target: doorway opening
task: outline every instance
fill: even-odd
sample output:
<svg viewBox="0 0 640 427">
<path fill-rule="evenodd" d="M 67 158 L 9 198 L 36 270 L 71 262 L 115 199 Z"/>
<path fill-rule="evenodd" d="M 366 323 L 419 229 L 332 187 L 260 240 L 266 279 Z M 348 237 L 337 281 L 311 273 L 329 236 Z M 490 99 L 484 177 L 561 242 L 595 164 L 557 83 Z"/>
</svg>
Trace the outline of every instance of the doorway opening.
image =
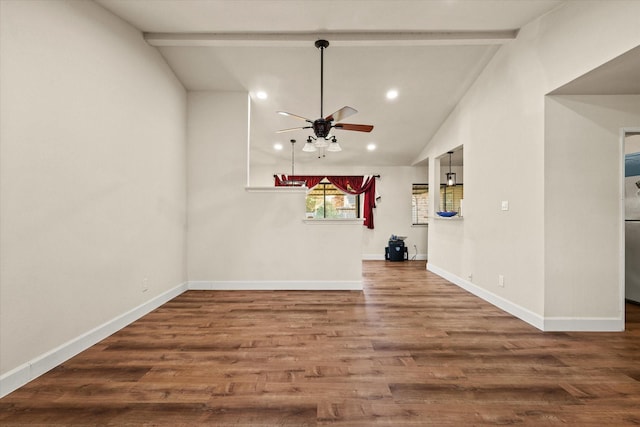
<svg viewBox="0 0 640 427">
<path fill-rule="evenodd" d="M 640 304 L 640 128 L 623 128 L 621 134 L 624 157 L 623 180 L 622 186 L 623 190 L 624 236 L 624 296 L 626 304 Z"/>
</svg>

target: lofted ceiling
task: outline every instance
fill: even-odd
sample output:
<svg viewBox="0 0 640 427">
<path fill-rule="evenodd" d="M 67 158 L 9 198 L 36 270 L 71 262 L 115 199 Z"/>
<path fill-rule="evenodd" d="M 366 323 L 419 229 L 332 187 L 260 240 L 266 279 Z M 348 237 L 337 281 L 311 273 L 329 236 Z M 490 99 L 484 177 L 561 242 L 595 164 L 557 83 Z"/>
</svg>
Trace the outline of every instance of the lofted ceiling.
<svg viewBox="0 0 640 427">
<path fill-rule="evenodd" d="M 334 165 L 389 166 L 410 165 L 501 45 L 513 39 L 522 26 L 565 2 L 559 0 L 146 0 L 96 0 L 104 7 L 142 31 L 148 43 L 157 47 L 187 90 L 245 91 L 251 96 L 251 162 L 255 165 L 269 165 L 283 171 L 290 160 L 290 139 L 296 139 L 298 150 L 310 132 L 298 131 L 276 134 L 276 130 L 301 126 L 304 122 L 275 113 L 281 109 L 313 120 L 320 117 L 320 54 L 313 41 L 323 38 L 331 42 L 324 55 L 324 116 L 348 105 L 360 111 L 344 121 L 351 123 L 373 124 L 375 128 L 369 133 L 340 130 L 333 131 L 343 149 L 341 153 L 328 153 L 320 161 L 316 153 L 298 152 L 295 163 L 323 162 Z M 386 100 L 385 93 L 394 88 L 399 94 L 395 100 Z M 267 92 L 268 99 L 257 99 L 257 91 Z M 285 146 L 281 152 L 272 147 L 278 142 Z M 366 150 L 369 143 L 377 145 L 374 151 Z"/>
<path fill-rule="evenodd" d="M 557 89 L 550 94 L 554 95 L 640 95 L 640 45 L 615 58 Z"/>
</svg>

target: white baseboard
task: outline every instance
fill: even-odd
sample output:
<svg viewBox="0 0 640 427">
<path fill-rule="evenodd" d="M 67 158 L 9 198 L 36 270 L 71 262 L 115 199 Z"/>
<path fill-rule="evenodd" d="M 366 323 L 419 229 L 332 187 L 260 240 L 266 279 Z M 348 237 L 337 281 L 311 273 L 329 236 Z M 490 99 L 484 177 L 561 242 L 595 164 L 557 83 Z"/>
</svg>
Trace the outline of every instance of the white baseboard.
<svg viewBox="0 0 640 427">
<path fill-rule="evenodd" d="M 543 317 L 510 301 L 503 298 L 474 284 L 428 262 L 427 269 L 486 301 L 499 308 L 541 330 L 544 330 L 544 321 Z"/>
<path fill-rule="evenodd" d="M 187 284 L 183 283 L 161 294 L 123 314 L 77 337 L 72 340 L 29 361 L 0 376 L 0 398 L 3 397 L 22 386 L 104 339 L 169 301 L 187 290 Z"/>
<path fill-rule="evenodd" d="M 363 290 L 363 284 L 360 279 L 355 281 L 188 281 L 188 290 Z"/>
<path fill-rule="evenodd" d="M 557 317 L 553 318 L 544 318 L 544 331 L 565 332 L 619 332 L 625 330 L 625 323 L 624 319 L 618 318 L 564 318 Z"/>
<path fill-rule="evenodd" d="M 625 327 L 625 322 L 623 318 L 597 318 L 543 317 L 486 290 L 472 283 L 429 263 L 426 269 L 446 279 L 497 307 L 518 318 L 545 332 L 609 332 L 624 331 Z"/>
<path fill-rule="evenodd" d="M 366 261 L 377 260 L 385 260 L 385 255 L 383 254 L 363 254 L 362 256 L 362 260 Z M 413 255 L 409 254 L 409 260 L 413 260 L 412 259 L 414 255 L 416 256 L 415 260 L 418 260 L 423 261 L 427 260 L 427 255 L 425 254 L 421 254 Z"/>
</svg>

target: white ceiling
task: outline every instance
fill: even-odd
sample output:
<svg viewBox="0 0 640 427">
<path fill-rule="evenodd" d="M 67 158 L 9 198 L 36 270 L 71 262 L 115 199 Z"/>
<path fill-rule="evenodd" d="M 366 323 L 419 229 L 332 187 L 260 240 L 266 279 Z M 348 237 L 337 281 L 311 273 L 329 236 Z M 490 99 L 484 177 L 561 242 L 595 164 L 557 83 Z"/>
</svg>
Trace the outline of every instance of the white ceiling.
<svg viewBox="0 0 640 427">
<path fill-rule="evenodd" d="M 324 54 L 324 116 L 348 104 L 360 112 L 344 121 L 351 123 L 374 124 L 372 133 L 334 130 L 344 151 L 329 154 L 321 161 L 313 153 L 297 153 L 295 163 L 324 162 L 334 165 L 410 165 L 499 47 L 514 37 L 520 27 L 563 3 L 559 0 L 144 0 L 97 0 L 99 4 L 143 31 L 148 42 L 157 47 L 187 89 L 245 91 L 252 96 L 251 163 L 272 165 L 275 172 L 284 172 L 290 159 L 290 138 L 296 138 L 300 147 L 310 132 L 300 131 L 276 134 L 275 130 L 300 126 L 305 122 L 276 114 L 280 109 L 312 119 L 320 118 L 320 51 L 313 46 L 316 39 L 326 38 L 331 44 Z M 398 89 L 399 95 L 395 101 L 385 100 L 385 93 L 390 88 Z M 254 95 L 261 90 L 269 94 L 268 100 L 259 100 Z M 272 148 L 275 142 L 282 142 L 285 149 L 278 153 Z M 373 153 L 366 150 L 367 143 L 375 143 L 378 147 Z"/>
</svg>

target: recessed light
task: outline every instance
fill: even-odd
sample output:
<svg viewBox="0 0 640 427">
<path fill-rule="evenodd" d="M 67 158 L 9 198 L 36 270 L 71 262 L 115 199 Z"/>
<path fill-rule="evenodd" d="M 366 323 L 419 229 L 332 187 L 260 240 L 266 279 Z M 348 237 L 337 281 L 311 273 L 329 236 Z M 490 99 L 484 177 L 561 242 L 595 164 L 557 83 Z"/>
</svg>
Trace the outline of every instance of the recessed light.
<svg viewBox="0 0 640 427">
<path fill-rule="evenodd" d="M 280 143 L 275 143 L 273 146 L 274 149 L 278 151 L 282 150 L 283 149 L 283 145 Z"/>
<path fill-rule="evenodd" d="M 394 89 L 392 89 L 386 92 L 386 98 L 390 100 L 395 99 L 398 97 L 398 91 Z"/>
<path fill-rule="evenodd" d="M 266 92 L 262 91 L 258 91 L 256 94 L 256 96 L 257 98 L 262 100 L 267 99 L 268 96 Z"/>
<path fill-rule="evenodd" d="M 374 151 L 376 149 L 376 145 L 373 143 L 371 143 L 367 145 L 367 150 L 370 151 Z"/>
</svg>

